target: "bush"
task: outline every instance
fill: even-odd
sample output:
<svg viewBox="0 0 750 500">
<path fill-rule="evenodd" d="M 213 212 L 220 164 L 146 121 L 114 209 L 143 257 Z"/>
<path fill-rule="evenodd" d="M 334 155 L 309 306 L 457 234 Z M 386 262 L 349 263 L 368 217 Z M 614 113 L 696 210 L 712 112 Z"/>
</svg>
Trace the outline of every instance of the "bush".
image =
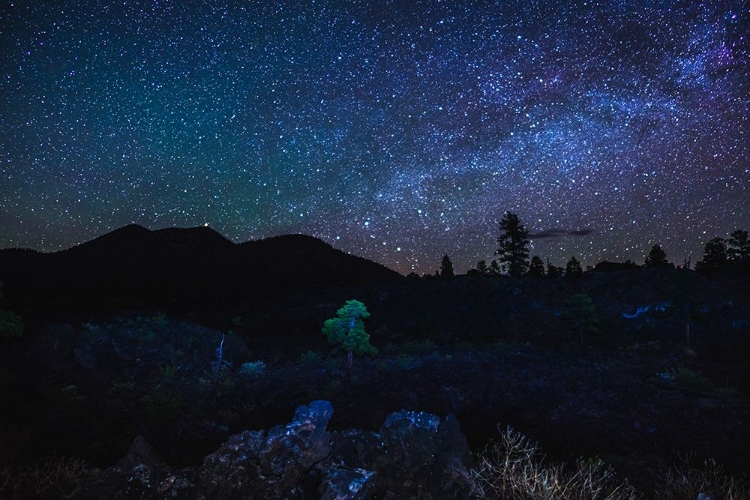
<svg viewBox="0 0 750 500">
<path fill-rule="evenodd" d="M 750 484 L 737 478 L 731 476 L 724 473 L 723 469 L 712 460 L 705 461 L 702 468 L 698 469 L 691 467 L 686 459 L 682 464 L 668 470 L 663 476 L 664 485 L 656 494 L 657 500 L 674 500 L 708 498 L 730 500 L 742 500 L 750 498 Z"/>
<path fill-rule="evenodd" d="M 709 379 L 690 369 L 685 367 L 670 368 L 667 372 L 657 374 L 663 380 L 669 382 L 673 382 L 675 386 L 681 389 L 703 394 L 711 393 L 714 388 L 713 384 Z"/>
<path fill-rule="evenodd" d="M 397 359 L 397 364 L 400 370 L 410 370 L 416 366 L 416 361 L 414 357 L 406 354 L 400 354 Z"/>
<path fill-rule="evenodd" d="M 0 469 L 0 497 L 9 499 L 14 498 L 57 498 L 70 492 L 76 484 L 76 480 L 88 470 L 87 466 L 82 460 L 69 458 L 53 458 L 36 465 L 18 466 L 11 465 Z"/>
<path fill-rule="evenodd" d="M 141 398 L 141 403 L 143 404 L 142 413 L 144 419 L 148 424 L 158 426 L 163 426 L 172 424 L 179 416 L 185 405 L 181 399 L 176 395 L 172 394 L 167 388 L 160 384 L 152 388 L 149 392 Z"/>
<path fill-rule="evenodd" d="M 23 322 L 22 317 L 10 311 L 0 310 L 0 340 L 10 340 L 19 338 L 23 336 Z"/>
<path fill-rule="evenodd" d="M 308 350 L 308 351 L 302 354 L 299 359 L 299 364 L 304 365 L 317 365 L 321 363 L 322 359 L 320 355 L 312 350 Z"/>
<path fill-rule="evenodd" d="M 408 354 L 417 354 L 429 352 L 433 351 L 436 347 L 435 343 L 432 340 L 426 339 L 420 341 L 416 340 L 408 341 L 400 345 L 398 349 L 401 353 Z"/>
<path fill-rule="evenodd" d="M 247 362 L 242 364 L 240 368 L 240 374 L 252 380 L 256 380 L 261 378 L 265 375 L 266 365 L 263 361 L 255 361 L 253 362 Z"/>
<path fill-rule="evenodd" d="M 521 434 L 509 427 L 501 434 L 500 441 L 486 447 L 480 456 L 478 469 L 471 471 L 476 482 L 478 497 L 486 499 L 539 500 L 632 500 L 638 498 L 637 492 L 625 481 L 618 481 L 610 468 L 605 467 L 601 460 L 577 461 L 575 467 L 569 468 L 562 464 L 546 464 L 536 445 Z"/>
</svg>

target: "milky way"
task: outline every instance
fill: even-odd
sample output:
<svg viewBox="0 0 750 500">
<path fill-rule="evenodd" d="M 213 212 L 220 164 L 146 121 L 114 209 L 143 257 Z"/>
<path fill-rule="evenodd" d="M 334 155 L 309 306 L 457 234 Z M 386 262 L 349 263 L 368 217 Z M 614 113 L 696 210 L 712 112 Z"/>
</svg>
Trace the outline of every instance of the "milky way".
<svg viewBox="0 0 750 500">
<path fill-rule="evenodd" d="M 279 2 L 75 1 L 2 3 L 0 15 L 0 246 L 60 250 L 133 222 L 152 228 L 209 225 L 236 242 L 289 233 L 306 233 L 402 272 L 433 272 L 447 253 L 460 273 L 494 254 L 498 221 L 505 211 L 515 211 L 535 237 L 532 252 L 561 266 L 573 255 L 587 265 L 608 259 L 641 261 L 654 243 L 662 244 L 670 260 L 680 264 L 691 253 L 697 261 L 707 240 L 750 225 L 750 8 L 741 1 L 682 2 L 424 1 L 305 1 Z"/>
</svg>

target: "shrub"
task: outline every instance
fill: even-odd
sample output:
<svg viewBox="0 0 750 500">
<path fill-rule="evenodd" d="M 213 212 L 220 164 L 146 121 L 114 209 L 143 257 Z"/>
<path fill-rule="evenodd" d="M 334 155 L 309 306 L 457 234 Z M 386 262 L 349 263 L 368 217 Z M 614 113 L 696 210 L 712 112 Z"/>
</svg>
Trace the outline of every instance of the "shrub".
<svg viewBox="0 0 750 500">
<path fill-rule="evenodd" d="M 169 322 L 167 318 L 165 313 L 158 311 L 151 319 L 151 323 L 155 326 L 161 328 L 168 326 Z"/>
<path fill-rule="evenodd" d="M 601 460 L 577 461 L 575 467 L 569 468 L 562 464 L 544 464 L 544 457 L 539 454 L 537 445 L 509 427 L 501 435 L 500 440 L 486 447 L 479 457 L 479 467 L 471 471 L 476 483 L 478 497 L 486 499 L 535 500 L 630 500 L 638 498 L 636 491 L 625 481 L 618 481 L 610 468 L 605 467 Z"/>
<path fill-rule="evenodd" d="M 308 351 L 300 355 L 299 364 L 304 365 L 316 365 L 321 363 L 322 359 L 320 355 L 312 350 L 308 350 Z"/>
<path fill-rule="evenodd" d="M 674 383 L 678 388 L 704 394 L 713 392 L 714 385 L 710 380 L 696 372 L 686 367 L 674 367 L 665 372 L 657 374 L 661 379 L 665 381 Z"/>
<path fill-rule="evenodd" d="M 381 372 L 390 372 L 392 368 L 392 365 L 388 360 L 384 359 L 379 359 L 376 363 L 376 369 Z"/>
<path fill-rule="evenodd" d="M 666 471 L 662 478 L 664 484 L 654 497 L 660 500 L 673 500 L 711 498 L 730 500 L 742 500 L 750 498 L 750 486 L 747 482 L 726 474 L 721 466 L 716 464 L 712 459 L 704 462 L 703 467 L 699 469 L 691 467 L 686 459 L 683 463 Z"/>
<path fill-rule="evenodd" d="M 398 349 L 401 353 L 408 354 L 416 354 L 428 352 L 435 350 L 436 347 L 434 341 L 427 339 L 419 341 L 415 340 L 406 342 L 402 344 Z"/>
<path fill-rule="evenodd" d="M 240 370 L 240 374 L 252 380 L 256 380 L 261 378 L 265 375 L 266 365 L 263 361 L 255 361 L 253 362 L 246 362 L 241 365 Z"/>
<path fill-rule="evenodd" d="M 732 406 L 740 404 L 744 404 L 747 400 L 747 397 L 740 391 L 736 389 L 732 388 L 724 387 L 726 388 L 717 388 L 714 392 L 720 403 L 724 406 Z"/>
<path fill-rule="evenodd" d="M 561 316 L 571 323 L 571 328 L 579 333 L 580 337 L 580 342 L 584 344 L 584 333 L 597 333 L 599 321 L 594 304 L 590 296 L 584 293 L 578 293 L 568 298 L 565 302 L 565 310 Z"/>
<path fill-rule="evenodd" d="M 163 380 L 168 381 L 174 380 L 179 370 L 178 366 L 170 365 L 166 365 L 161 367 L 160 368 L 160 372 Z"/>
<path fill-rule="evenodd" d="M 416 364 L 416 361 L 414 357 L 406 354 L 400 354 L 397 359 L 397 365 L 400 370 L 408 370 L 414 368 Z"/>
<path fill-rule="evenodd" d="M 10 340 L 19 338 L 23 336 L 23 322 L 22 317 L 10 311 L 0 310 L 0 340 Z"/>
<path fill-rule="evenodd" d="M 171 424 L 178 418 L 185 405 L 181 399 L 176 395 L 172 394 L 167 388 L 159 384 L 152 388 L 149 392 L 141 398 L 143 417 L 146 422 L 151 425 L 162 426 Z"/>
<path fill-rule="evenodd" d="M 22 466 L 9 465 L 0 469 L 0 498 L 58 498 L 62 495 L 69 493 L 75 485 L 78 478 L 88 470 L 87 465 L 81 459 L 65 458 L 53 458 L 39 464 Z"/>
</svg>

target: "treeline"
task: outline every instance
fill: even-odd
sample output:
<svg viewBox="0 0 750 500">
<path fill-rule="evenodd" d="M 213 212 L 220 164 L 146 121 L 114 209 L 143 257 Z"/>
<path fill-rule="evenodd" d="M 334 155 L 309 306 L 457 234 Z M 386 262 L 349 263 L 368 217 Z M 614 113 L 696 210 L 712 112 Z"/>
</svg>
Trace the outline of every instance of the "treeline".
<svg viewBox="0 0 750 500">
<path fill-rule="evenodd" d="M 508 211 L 499 222 L 500 235 L 497 239 L 498 247 L 494 254 L 499 258 L 490 261 L 480 260 L 475 267 L 466 272 L 472 276 L 488 276 L 505 274 L 515 277 L 523 276 L 556 278 L 561 277 L 576 278 L 584 273 L 579 261 L 573 255 L 564 268 L 556 266 L 547 261 L 546 265 L 538 255 L 530 256 L 530 233 L 516 214 Z M 705 275 L 738 270 L 750 271 L 750 242 L 748 231 L 737 229 L 726 239 L 717 236 L 706 243 L 703 258 L 695 264 L 695 271 Z M 667 260 L 667 256 L 661 245 L 655 244 L 650 250 L 643 263 L 643 267 L 653 269 L 674 269 L 675 265 Z M 454 268 L 449 256 L 445 255 L 442 260 L 440 270 L 435 272 L 436 277 L 450 277 L 454 275 Z M 620 269 L 636 268 L 641 266 L 628 260 L 623 264 L 611 264 Z M 682 269 L 689 269 L 692 263 L 686 259 L 682 265 Z M 589 265 L 587 270 L 594 269 Z"/>
</svg>

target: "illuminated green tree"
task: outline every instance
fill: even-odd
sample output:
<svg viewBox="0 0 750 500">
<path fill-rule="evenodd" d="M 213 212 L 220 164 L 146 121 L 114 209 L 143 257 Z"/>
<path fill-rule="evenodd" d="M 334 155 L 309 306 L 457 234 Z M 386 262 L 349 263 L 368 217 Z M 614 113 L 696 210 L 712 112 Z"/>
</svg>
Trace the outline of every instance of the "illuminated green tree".
<svg viewBox="0 0 750 500">
<path fill-rule="evenodd" d="M 364 304 L 356 300 L 349 300 L 336 312 L 336 317 L 326 320 L 321 332 L 327 337 L 329 344 L 338 345 L 347 353 L 347 370 L 351 375 L 353 362 L 353 354 L 375 356 L 379 353 L 369 342 L 369 335 L 365 330 L 363 320 L 370 316 Z"/>
</svg>

